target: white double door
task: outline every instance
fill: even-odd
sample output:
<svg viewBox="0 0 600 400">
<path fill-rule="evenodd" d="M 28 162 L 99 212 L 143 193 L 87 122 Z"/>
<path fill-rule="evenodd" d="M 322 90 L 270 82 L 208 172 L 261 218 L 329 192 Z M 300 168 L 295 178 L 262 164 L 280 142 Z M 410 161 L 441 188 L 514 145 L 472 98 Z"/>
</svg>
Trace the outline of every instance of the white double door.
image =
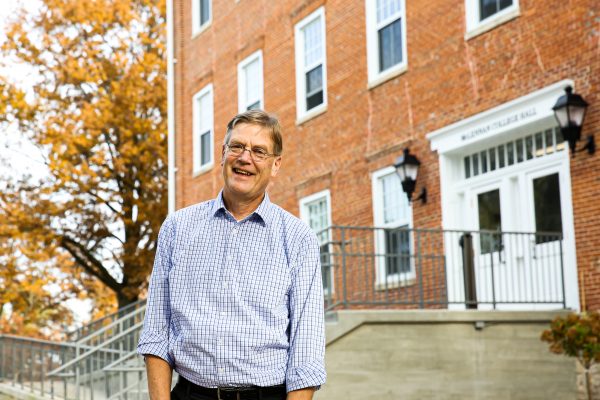
<svg viewBox="0 0 600 400">
<path fill-rule="evenodd" d="M 478 232 L 473 235 L 473 241 L 477 299 L 480 309 L 533 309 L 562 308 L 565 297 L 565 273 L 573 273 L 565 263 L 570 257 L 566 256 L 574 246 L 570 230 L 572 226 L 572 214 L 568 165 L 568 161 L 558 157 L 553 161 L 543 160 L 486 176 L 482 176 L 465 191 L 467 223 L 471 229 Z"/>
</svg>

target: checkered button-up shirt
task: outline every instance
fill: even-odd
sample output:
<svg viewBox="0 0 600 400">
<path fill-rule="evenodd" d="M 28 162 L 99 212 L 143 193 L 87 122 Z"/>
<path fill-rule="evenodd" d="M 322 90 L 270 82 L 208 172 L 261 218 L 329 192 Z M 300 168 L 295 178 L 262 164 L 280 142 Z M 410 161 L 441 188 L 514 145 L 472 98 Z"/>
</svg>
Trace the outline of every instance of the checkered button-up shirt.
<svg viewBox="0 0 600 400">
<path fill-rule="evenodd" d="M 323 293 L 318 240 L 308 226 L 270 201 L 267 194 L 255 212 L 239 222 L 227 211 L 220 194 L 216 199 L 185 208 L 170 215 L 161 228 L 150 286 L 144 325 L 138 346 L 138 353 L 155 355 L 165 360 L 183 377 L 201 386 L 212 387 L 257 385 L 268 386 L 285 383 L 288 391 L 321 385 L 325 382 Z"/>
</svg>

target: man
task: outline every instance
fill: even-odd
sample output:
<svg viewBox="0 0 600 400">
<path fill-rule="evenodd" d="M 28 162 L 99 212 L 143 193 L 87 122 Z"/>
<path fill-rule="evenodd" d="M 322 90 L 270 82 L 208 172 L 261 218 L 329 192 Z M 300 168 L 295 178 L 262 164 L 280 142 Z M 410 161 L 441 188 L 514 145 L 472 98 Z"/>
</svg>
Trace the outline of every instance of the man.
<svg viewBox="0 0 600 400">
<path fill-rule="evenodd" d="M 252 110 L 236 116 L 228 123 L 221 163 L 224 185 L 218 198 L 176 211 L 166 219 L 160 231 L 154 267 L 151 278 L 145 320 L 137 351 L 145 356 L 151 400 L 178 399 L 214 399 L 311 400 L 316 389 L 325 382 L 324 355 L 323 295 L 319 256 L 319 244 L 315 235 L 304 223 L 269 201 L 266 190 L 272 178 L 276 176 L 281 164 L 282 142 L 280 126 L 276 118 L 260 110 Z M 170 386 L 173 368 L 179 373 L 179 381 L 170 394 Z"/>
</svg>

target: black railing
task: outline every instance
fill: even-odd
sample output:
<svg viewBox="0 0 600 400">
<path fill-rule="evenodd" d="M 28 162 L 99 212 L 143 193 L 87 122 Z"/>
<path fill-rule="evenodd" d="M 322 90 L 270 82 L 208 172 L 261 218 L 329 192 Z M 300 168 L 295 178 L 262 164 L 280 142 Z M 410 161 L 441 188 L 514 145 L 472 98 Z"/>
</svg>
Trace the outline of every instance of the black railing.
<svg viewBox="0 0 600 400">
<path fill-rule="evenodd" d="M 544 308 L 566 308 L 565 297 L 562 237 L 560 233 L 545 233 L 478 231 L 334 226 L 320 232 L 326 310 L 345 308 L 446 308 L 450 307 L 488 309 L 519 307 Z"/>
</svg>

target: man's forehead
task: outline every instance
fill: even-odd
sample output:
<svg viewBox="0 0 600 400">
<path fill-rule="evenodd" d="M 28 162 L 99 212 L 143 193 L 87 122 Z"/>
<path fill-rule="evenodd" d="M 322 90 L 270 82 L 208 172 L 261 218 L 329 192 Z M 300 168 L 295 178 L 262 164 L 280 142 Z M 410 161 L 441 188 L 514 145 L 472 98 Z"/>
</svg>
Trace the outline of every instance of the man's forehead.
<svg viewBox="0 0 600 400">
<path fill-rule="evenodd" d="M 237 139 L 235 140 L 246 139 L 251 140 L 255 142 L 264 142 L 269 144 L 272 142 L 271 138 L 270 133 L 268 129 L 262 126 L 254 124 L 240 123 L 235 125 L 231 132 L 230 140 Z"/>
</svg>

